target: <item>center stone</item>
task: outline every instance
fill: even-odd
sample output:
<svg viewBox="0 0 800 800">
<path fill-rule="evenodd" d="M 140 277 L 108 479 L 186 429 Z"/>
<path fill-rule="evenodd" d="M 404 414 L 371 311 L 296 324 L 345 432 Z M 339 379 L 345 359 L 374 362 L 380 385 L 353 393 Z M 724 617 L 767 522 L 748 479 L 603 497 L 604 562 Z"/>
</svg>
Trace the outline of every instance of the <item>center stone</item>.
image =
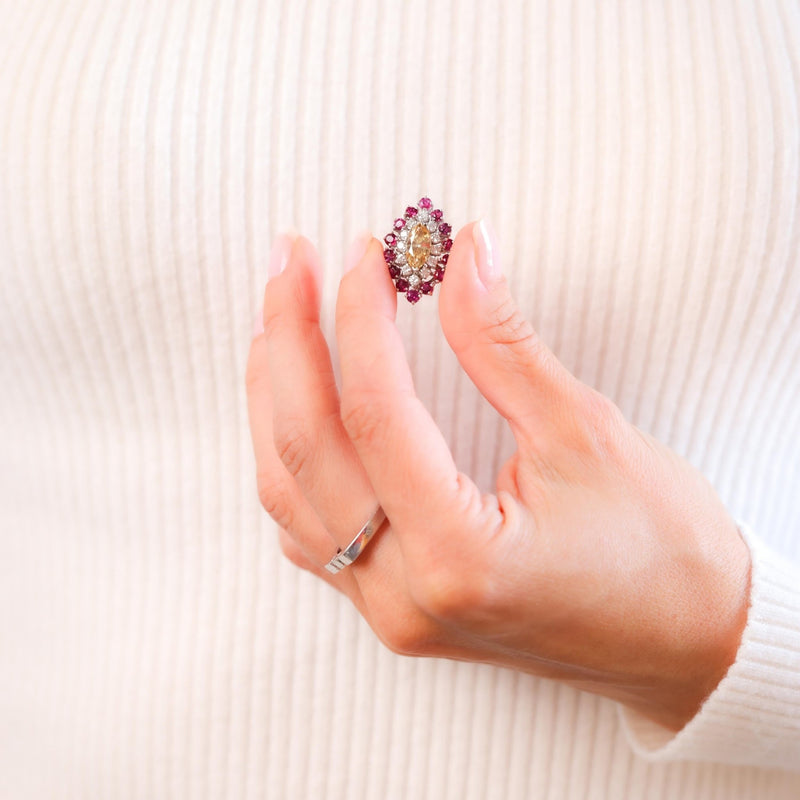
<svg viewBox="0 0 800 800">
<path fill-rule="evenodd" d="M 408 241 L 407 262 L 412 269 L 419 270 L 426 262 L 431 251 L 431 235 L 426 225 L 422 224 L 417 224 L 411 232 Z"/>
</svg>

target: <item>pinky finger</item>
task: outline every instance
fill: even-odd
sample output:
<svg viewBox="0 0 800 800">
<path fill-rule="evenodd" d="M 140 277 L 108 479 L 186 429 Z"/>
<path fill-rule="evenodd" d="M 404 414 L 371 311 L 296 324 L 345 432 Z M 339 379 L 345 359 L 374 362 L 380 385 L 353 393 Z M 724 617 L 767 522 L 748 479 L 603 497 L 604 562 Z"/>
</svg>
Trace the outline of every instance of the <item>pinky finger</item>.
<svg viewBox="0 0 800 800">
<path fill-rule="evenodd" d="M 278 528 L 278 536 L 280 547 L 285 557 L 296 566 L 317 576 L 345 596 L 349 597 L 360 613 L 366 618 L 367 609 L 362 596 L 359 592 L 350 592 L 345 589 L 346 584 L 332 579 L 332 574 L 316 565 L 292 536 L 284 528 Z"/>
<path fill-rule="evenodd" d="M 317 567 L 305 553 L 301 547 L 289 533 L 283 528 L 278 528 L 278 536 L 280 547 L 285 557 L 296 566 L 304 570 L 318 574 Z"/>
</svg>

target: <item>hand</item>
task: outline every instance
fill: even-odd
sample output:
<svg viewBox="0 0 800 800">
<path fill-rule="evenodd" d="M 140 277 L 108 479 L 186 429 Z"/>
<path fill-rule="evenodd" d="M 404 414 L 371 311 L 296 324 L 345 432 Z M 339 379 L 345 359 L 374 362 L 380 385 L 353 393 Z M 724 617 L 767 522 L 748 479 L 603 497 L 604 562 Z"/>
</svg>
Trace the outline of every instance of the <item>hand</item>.
<svg viewBox="0 0 800 800">
<path fill-rule="evenodd" d="M 472 222 L 457 234 L 439 295 L 439 314 L 444 335 L 473 382 L 510 425 L 518 448 L 499 473 L 496 494 L 482 493 L 468 476 L 458 471 L 440 430 L 416 395 L 395 318 L 397 297 L 377 239 L 368 239 L 365 253 L 341 279 L 336 308 L 336 333 L 341 361 L 342 391 L 339 398 L 326 342 L 319 326 L 321 262 L 309 240 L 296 237 L 285 269 L 266 284 L 263 313 L 264 331 L 253 339 L 247 367 L 248 404 L 261 504 L 279 525 L 281 546 L 287 557 L 347 595 L 383 642 L 394 652 L 493 663 L 556 679 L 616 699 L 675 731 L 690 719 L 733 662 L 746 619 L 749 587 L 749 552 L 734 523 L 705 478 L 679 456 L 627 422 L 613 402 L 571 375 L 539 338 L 510 295 L 490 228 Z M 389 518 L 355 563 L 333 576 L 322 568 L 339 547 L 347 545 L 379 501 Z"/>
</svg>

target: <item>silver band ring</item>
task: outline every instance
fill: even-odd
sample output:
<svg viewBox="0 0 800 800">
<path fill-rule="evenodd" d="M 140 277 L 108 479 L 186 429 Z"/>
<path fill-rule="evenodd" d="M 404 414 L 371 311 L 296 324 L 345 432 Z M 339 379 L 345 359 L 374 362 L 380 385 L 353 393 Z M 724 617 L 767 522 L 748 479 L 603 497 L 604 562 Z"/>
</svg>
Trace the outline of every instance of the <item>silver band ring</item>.
<svg viewBox="0 0 800 800">
<path fill-rule="evenodd" d="M 350 565 L 362 552 L 374 534 L 386 519 L 385 513 L 379 504 L 377 509 L 372 516 L 362 527 L 349 545 L 343 550 L 339 548 L 336 555 L 325 565 L 326 569 L 334 575 L 346 566 Z"/>
</svg>

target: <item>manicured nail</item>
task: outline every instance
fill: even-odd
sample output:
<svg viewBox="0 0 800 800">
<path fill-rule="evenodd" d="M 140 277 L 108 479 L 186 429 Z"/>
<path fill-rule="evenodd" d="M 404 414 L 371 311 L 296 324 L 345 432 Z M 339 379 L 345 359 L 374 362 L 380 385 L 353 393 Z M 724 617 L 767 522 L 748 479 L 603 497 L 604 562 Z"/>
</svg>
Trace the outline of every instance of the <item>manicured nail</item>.
<svg viewBox="0 0 800 800">
<path fill-rule="evenodd" d="M 475 256 L 479 277 L 486 288 L 490 290 L 501 274 L 499 251 L 496 233 L 491 225 L 484 217 L 475 223 L 472 231 Z"/>
<path fill-rule="evenodd" d="M 276 276 L 282 272 L 286 265 L 294 242 L 297 237 L 297 233 L 293 228 L 289 228 L 275 237 L 269 257 L 268 270 L 268 277 L 271 278 Z"/>
<path fill-rule="evenodd" d="M 371 231 L 367 230 L 362 230 L 353 240 L 346 254 L 344 264 L 344 273 L 348 272 L 360 262 L 364 255 L 373 237 Z"/>
</svg>

